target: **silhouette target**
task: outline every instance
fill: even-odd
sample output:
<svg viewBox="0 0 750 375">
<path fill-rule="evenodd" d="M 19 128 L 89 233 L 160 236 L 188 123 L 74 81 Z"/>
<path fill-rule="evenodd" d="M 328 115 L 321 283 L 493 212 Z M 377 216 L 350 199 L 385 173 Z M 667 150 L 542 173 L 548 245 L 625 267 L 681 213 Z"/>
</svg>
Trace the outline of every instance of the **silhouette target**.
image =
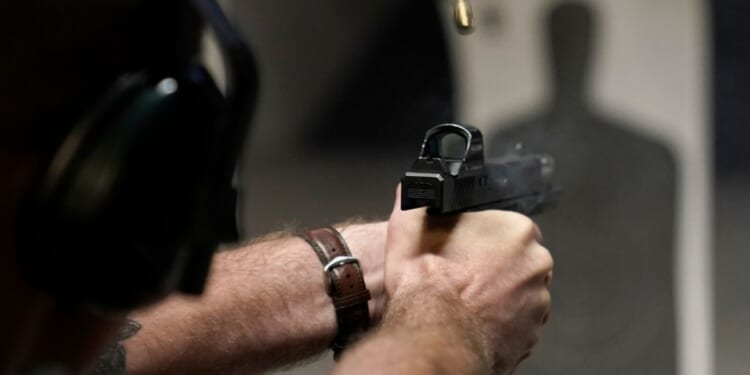
<svg viewBox="0 0 750 375">
<path fill-rule="evenodd" d="M 590 9 L 582 4 L 567 2 L 552 8 L 547 19 L 547 31 L 552 87 L 551 101 L 543 111 L 509 125 L 498 126 L 499 132 L 490 137 L 491 155 L 498 157 L 517 151 L 519 144 L 523 152 L 545 152 L 555 157 L 557 178 L 563 190 L 560 202 L 556 208 L 536 218 L 544 233 L 545 242 L 555 257 L 555 275 L 552 287 L 553 299 L 551 318 L 540 342 L 530 360 L 519 369 L 521 374 L 675 374 L 675 332 L 673 278 L 675 187 L 676 170 L 672 155 L 665 146 L 630 131 L 631 127 L 596 113 L 588 104 L 586 91 L 595 20 Z"/>
</svg>

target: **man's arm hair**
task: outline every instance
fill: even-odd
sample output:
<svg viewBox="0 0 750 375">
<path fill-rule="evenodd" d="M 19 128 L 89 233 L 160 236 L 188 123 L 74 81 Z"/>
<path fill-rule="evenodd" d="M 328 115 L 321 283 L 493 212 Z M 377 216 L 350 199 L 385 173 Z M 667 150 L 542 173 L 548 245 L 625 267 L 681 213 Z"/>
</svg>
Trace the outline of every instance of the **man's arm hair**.
<svg viewBox="0 0 750 375">
<path fill-rule="evenodd" d="M 136 312 L 132 317 L 142 325 L 138 334 L 127 339 L 108 357 L 111 364 L 125 363 L 128 374 L 156 374 L 257 373 L 303 360 L 321 352 L 328 348 L 336 333 L 336 323 L 333 305 L 324 288 L 321 265 L 314 252 L 305 241 L 287 234 L 263 238 L 263 242 L 254 242 L 232 251 L 219 252 L 215 255 L 205 292 L 200 297 L 172 296 L 155 306 Z M 372 309 L 383 296 L 382 262 L 386 228 L 386 223 L 360 224 L 353 224 L 341 230 L 354 255 L 360 258 L 368 287 L 373 293 Z"/>
<path fill-rule="evenodd" d="M 485 352 L 480 337 L 473 333 L 471 318 L 457 309 L 461 302 L 445 300 L 442 295 L 429 293 L 426 288 L 394 297 L 390 302 L 381 327 L 361 343 L 346 353 L 332 374 L 478 374 L 492 374 L 492 366 Z"/>
</svg>

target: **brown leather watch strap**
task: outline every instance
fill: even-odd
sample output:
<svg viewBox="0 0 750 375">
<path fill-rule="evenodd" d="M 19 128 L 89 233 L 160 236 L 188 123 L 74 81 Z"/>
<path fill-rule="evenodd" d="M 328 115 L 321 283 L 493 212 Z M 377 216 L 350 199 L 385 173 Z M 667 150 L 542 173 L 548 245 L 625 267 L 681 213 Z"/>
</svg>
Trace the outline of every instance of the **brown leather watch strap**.
<svg viewBox="0 0 750 375">
<path fill-rule="evenodd" d="M 331 227 L 326 227 L 308 231 L 301 235 L 313 248 L 324 267 L 324 278 L 326 285 L 326 291 L 331 298 L 335 307 L 338 330 L 337 334 L 332 344 L 335 359 L 337 359 L 343 349 L 349 344 L 355 341 L 369 328 L 369 318 L 368 301 L 371 295 L 365 285 L 363 274 L 358 261 L 351 253 L 346 243 L 338 231 Z"/>
</svg>

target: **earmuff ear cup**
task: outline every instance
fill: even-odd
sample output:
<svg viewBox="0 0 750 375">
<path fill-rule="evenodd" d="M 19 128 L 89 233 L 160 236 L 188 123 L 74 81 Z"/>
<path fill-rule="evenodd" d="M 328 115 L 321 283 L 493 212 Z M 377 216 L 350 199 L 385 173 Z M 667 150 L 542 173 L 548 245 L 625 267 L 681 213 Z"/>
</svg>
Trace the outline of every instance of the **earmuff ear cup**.
<svg viewBox="0 0 750 375">
<path fill-rule="evenodd" d="M 65 301 L 92 304 L 108 308 L 130 308 L 147 303 L 191 280 L 184 270 L 199 274 L 191 278 L 203 280 L 210 258 L 210 253 L 217 244 L 216 214 L 211 199 L 221 186 L 212 172 L 218 145 L 216 138 L 224 99 L 203 67 L 192 66 L 172 74 L 138 73 L 122 77 L 100 105 L 77 125 L 65 140 L 21 212 L 19 219 L 19 259 L 23 272 L 35 286 Z"/>
</svg>

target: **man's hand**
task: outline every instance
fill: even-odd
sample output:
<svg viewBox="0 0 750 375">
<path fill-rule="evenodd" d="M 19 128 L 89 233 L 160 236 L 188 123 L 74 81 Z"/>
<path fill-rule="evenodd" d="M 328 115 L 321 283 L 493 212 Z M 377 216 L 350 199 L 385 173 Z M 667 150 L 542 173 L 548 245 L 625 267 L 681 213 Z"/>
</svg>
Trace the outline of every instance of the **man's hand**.
<svg viewBox="0 0 750 375">
<path fill-rule="evenodd" d="M 362 361 L 377 361 L 382 366 L 388 366 L 397 373 L 445 371 L 467 373 L 507 373 L 526 357 L 537 340 L 538 331 L 547 319 L 550 303 L 549 285 L 553 261 L 549 253 L 539 242 L 541 236 L 537 227 L 526 216 L 504 211 L 487 211 L 450 216 L 429 217 L 424 209 L 401 211 L 398 191 L 395 206 L 389 222 L 386 250 L 385 287 L 390 300 L 381 331 L 343 359 L 341 373 L 354 369 Z"/>
</svg>

